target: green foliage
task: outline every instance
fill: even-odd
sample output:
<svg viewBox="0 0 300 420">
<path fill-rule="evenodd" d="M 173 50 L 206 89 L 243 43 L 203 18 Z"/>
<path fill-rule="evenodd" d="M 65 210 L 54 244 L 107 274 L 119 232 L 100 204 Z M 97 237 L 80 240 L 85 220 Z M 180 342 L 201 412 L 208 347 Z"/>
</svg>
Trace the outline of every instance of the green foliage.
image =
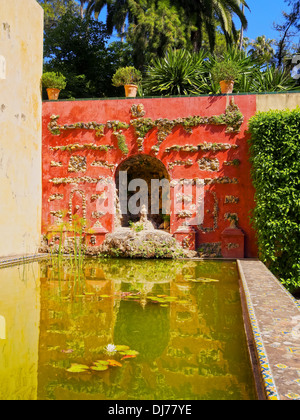
<svg viewBox="0 0 300 420">
<path fill-rule="evenodd" d="M 126 43 L 116 42 L 106 46 L 107 36 L 105 25 L 90 18 L 83 18 L 67 13 L 61 17 L 55 26 L 45 32 L 44 51 L 45 62 L 44 67 L 44 72 L 53 71 L 63 73 L 66 77 L 68 82 L 67 87 L 60 96 L 62 98 L 85 98 L 115 96 L 120 96 L 120 92 L 118 88 L 114 88 L 111 83 L 112 76 L 119 67 L 131 65 L 131 58 L 132 54 L 131 49 Z"/>
<path fill-rule="evenodd" d="M 162 94 L 166 96 L 173 95 L 181 95 L 198 94 L 202 92 L 202 89 L 205 82 L 204 79 L 205 68 L 204 61 L 206 58 L 206 54 L 202 51 L 197 54 L 192 54 L 185 49 L 177 50 L 169 49 L 163 58 L 154 59 L 147 70 L 147 76 L 143 84 L 143 86 L 147 94 Z"/>
<path fill-rule="evenodd" d="M 75 14 L 79 15 L 79 3 L 75 0 L 37 0 L 44 10 L 44 25 L 46 33 L 47 30 L 54 26 L 65 13 L 69 12 L 75 15 Z"/>
<path fill-rule="evenodd" d="M 52 88 L 61 89 L 59 90 L 65 89 L 67 83 L 66 82 L 66 78 L 61 73 L 51 72 L 47 72 L 42 75 L 42 83 L 45 88 Z"/>
<path fill-rule="evenodd" d="M 117 70 L 113 76 L 112 81 L 113 86 L 117 87 L 131 84 L 135 84 L 138 85 L 139 81 L 140 83 L 142 77 L 141 72 L 134 67 L 132 66 L 128 66 L 130 67 L 122 67 Z"/>
<path fill-rule="evenodd" d="M 295 79 L 293 79 L 288 71 L 276 68 L 274 64 L 265 70 L 261 72 L 258 71 L 256 72 L 252 82 L 253 90 L 257 92 L 264 92 L 285 91 L 289 91 L 293 90 L 297 88 Z"/>
<path fill-rule="evenodd" d="M 240 76 L 240 71 L 238 63 L 233 61 L 222 60 L 215 63 L 211 69 L 211 76 L 214 82 L 218 83 L 221 81 L 227 81 L 231 80 L 234 81 L 238 81 Z"/>
<path fill-rule="evenodd" d="M 251 118 L 249 125 L 251 136 L 250 144 L 253 182 L 256 192 L 255 196 L 256 206 L 253 212 L 252 221 L 257 233 L 260 258 L 281 281 L 287 289 L 293 292 L 300 287 L 300 255 L 299 251 L 300 237 L 300 226 L 299 222 L 300 206 L 300 107 L 292 111 L 272 111 L 257 114 Z"/>
<path fill-rule="evenodd" d="M 173 0 L 127 0 L 130 12 L 129 17 L 129 24 L 126 35 L 127 40 L 133 48 L 133 56 L 134 64 L 138 69 L 142 69 L 154 58 L 159 57 L 163 57 L 168 48 L 181 48 L 186 47 L 187 40 L 184 32 L 185 24 L 183 21 L 184 12 L 178 8 Z"/>
</svg>

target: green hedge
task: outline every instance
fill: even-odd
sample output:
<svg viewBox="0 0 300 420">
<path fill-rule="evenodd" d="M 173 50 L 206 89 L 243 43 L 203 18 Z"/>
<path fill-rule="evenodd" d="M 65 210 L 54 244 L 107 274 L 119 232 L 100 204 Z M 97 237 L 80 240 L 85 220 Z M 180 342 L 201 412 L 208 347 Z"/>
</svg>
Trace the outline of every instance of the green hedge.
<svg viewBox="0 0 300 420">
<path fill-rule="evenodd" d="M 300 288 L 300 107 L 295 110 L 260 112 L 250 119 L 249 128 L 251 135 L 250 145 L 253 183 L 256 190 L 255 200 L 256 204 L 252 217 L 252 222 L 258 236 L 259 257 L 291 293 Z"/>
</svg>

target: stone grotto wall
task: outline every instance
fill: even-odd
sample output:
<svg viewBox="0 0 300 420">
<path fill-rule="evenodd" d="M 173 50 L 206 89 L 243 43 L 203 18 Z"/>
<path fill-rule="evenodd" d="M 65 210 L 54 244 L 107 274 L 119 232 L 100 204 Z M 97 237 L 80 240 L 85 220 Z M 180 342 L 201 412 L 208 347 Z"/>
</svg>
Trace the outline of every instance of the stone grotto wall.
<svg viewBox="0 0 300 420">
<path fill-rule="evenodd" d="M 254 206 L 254 190 L 251 183 L 248 149 L 247 121 L 256 111 L 256 95 L 251 95 L 167 98 L 44 102 L 43 110 L 43 234 L 51 233 L 53 242 L 58 240 L 60 229 L 78 216 L 84 223 L 87 245 L 98 246 L 103 242 L 106 234 L 120 227 L 123 223 L 119 216 L 99 211 L 99 200 L 105 201 L 108 189 L 116 184 L 116 178 L 120 168 L 124 168 L 141 175 L 144 161 L 148 165 L 144 172 L 160 173 L 171 181 L 170 198 L 170 225 L 157 223 L 156 228 L 167 229 L 180 243 L 192 249 L 199 249 L 202 256 L 244 257 L 257 257 L 255 234 L 250 224 L 249 212 Z M 195 190 L 200 187 L 204 195 L 204 220 L 192 227 L 188 224 L 200 212 Z M 182 211 L 174 211 L 179 204 L 185 203 Z M 182 185 L 189 185 L 186 190 L 180 189 Z M 114 204 L 119 209 L 117 199 Z"/>
</svg>

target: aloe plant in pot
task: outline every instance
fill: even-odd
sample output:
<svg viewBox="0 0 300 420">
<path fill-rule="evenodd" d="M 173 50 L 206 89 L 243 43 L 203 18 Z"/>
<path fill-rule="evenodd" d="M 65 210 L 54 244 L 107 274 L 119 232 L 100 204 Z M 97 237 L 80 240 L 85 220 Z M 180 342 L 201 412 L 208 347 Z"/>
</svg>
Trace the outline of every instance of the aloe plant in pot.
<svg viewBox="0 0 300 420">
<path fill-rule="evenodd" d="M 59 94 L 61 90 L 65 88 L 67 83 L 66 80 L 65 75 L 64 77 L 61 73 L 51 72 L 45 72 L 42 76 L 42 85 L 46 88 L 49 100 L 58 100 Z"/>
<path fill-rule="evenodd" d="M 136 97 L 137 93 L 138 85 L 142 78 L 141 72 L 134 67 L 122 67 L 117 70 L 112 79 L 112 82 L 113 86 L 118 87 L 123 85 L 125 89 L 125 96 L 128 97 Z"/>
<path fill-rule="evenodd" d="M 224 61 L 219 61 L 214 64 L 211 69 L 211 77 L 215 82 L 220 84 L 222 94 L 233 93 L 234 83 L 239 80 L 240 76 L 241 76 L 240 71 L 238 64 L 232 61 L 222 60 Z"/>
</svg>

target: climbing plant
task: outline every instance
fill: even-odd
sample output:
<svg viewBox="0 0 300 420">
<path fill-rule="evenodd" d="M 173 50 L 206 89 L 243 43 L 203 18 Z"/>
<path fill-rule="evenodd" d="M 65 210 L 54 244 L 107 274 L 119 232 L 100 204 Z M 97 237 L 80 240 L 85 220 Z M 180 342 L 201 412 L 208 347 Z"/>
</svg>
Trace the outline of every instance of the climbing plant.
<svg viewBox="0 0 300 420">
<path fill-rule="evenodd" d="M 256 204 L 252 217 L 252 221 L 257 233 L 260 258 L 281 281 L 287 289 L 293 292 L 300 287 L 300 255 L 299 251 L 300 237 L 300 225 L 299 221 L 300 205 L 300 108 L 290 111 L 271 111 L 257 114 L 249 120 L 249 128 L 251 135 L 250 146 L 251 154 L 253 183 L 256 190 L 255 198 Z"/>
</svg>

